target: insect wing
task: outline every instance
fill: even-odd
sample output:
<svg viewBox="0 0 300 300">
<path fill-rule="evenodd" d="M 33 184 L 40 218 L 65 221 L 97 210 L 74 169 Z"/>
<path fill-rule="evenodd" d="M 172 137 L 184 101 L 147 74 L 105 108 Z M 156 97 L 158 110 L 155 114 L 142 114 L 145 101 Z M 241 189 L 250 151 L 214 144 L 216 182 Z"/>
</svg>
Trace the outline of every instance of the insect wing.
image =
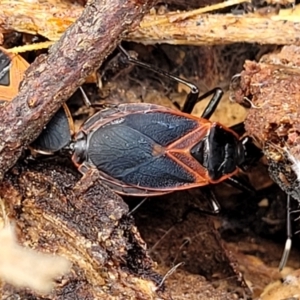
<svg viewBox="0 0 300 300">
<path fill-rule="evenodd" d="M 163 191 L 168 191 L 188 185 L 203 185 L 207 184 L 207 178 L 204 177 L 201 183 L 197 182 L 197 176 L 184 164 L 184 160 L 195 160 L 190 156 L 188 148 L 184 149 L 178 149 L 181 153 L 182 160 L 175 159 L 174 150 L 169 148 L 174 144 L 181 144 L 177 141 L 192 133 L 195 129 L 199 131 L 199 119 L 191 117 L 176 111 L 166 109 L 160 106 L 154 106 L 149 110 L 149 104 L 138 104 L 133 111 L 132 105 L 121 105 L 119 111 L 115 110 L 99 112 L 99 116 L 93 116 L 94 120 L 87 121 L 88 127 L 84 125 L 83 128 L 87 137 L 87 142 L 85 152 L 90 163 L 95 166 L 108 177 L 123 184 L 130 186 L 136 186 L 142 189 L 155 189 Z M 201 133 L 202 138 L 206 134 L 207 126 L 204 126 Z M 202 167 L 202 173 L 206 172 Z"/>
</svg>

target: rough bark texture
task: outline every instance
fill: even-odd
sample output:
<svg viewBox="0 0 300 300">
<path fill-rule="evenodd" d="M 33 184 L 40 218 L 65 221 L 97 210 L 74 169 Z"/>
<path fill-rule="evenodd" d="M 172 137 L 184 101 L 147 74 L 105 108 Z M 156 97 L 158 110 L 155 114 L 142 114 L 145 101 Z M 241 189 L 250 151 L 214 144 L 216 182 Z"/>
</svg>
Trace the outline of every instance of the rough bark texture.
<svg viewBox="0 0 300 300">
<path fill-rule="evenodd" d="M 245 121 L 245 126 L 248 134 L 254 137 L 261 144 L 269 163 L 269 167 L 270 175 L 274 180 L 284 191 L 300 201 L 299 173 L 300 145 L 300 110 L 299 103 L 300 81 L 300 65 L 299 56 L 300 50 L 299 46 L 286 46 L 278 53 L 268 54 L 261 59 L 259 63 L 247 61 L 246 62 L 237 86 L 232 86 L 232 96 L 238 103 L 245 103 L 245 98 L 250 99 L 254 106 L 250 109 Z"/>
<path fill-rule="evenodd" d="M 291 20 L 289 21 L 283 17 L 277 16 L 250 14 L 245 15 L 221 14 L 196 14 L 191 17 L 187 18 L 185 12 L 177 13 L 172 12 L 164 15 L 147 15 L 136 31 L 130 32 L 124 39 L 131 41 L 149 44 L 166 43 L 176 45 L 206 45 L 227 44 L 241 42 L 265 44 L 275 44 L 279 45 L 286 44 L 299 44 L 299 30 L 300 26 L 298 22 Z M 281 28 L 283 34 L 278 35 L 278 28 Z M 190 10 L 187 14 L 193 14 Z"/>
<path fill-rule="evenodd" d="M 258 9 L 256 13 L 240 14 L 214 14 L 214 11 L 205 14 L 197 9 L 195 10 L 187 10 L 190 3 L 185 3 L 184 9 L 189 11 L 167 12 L 162 9 L 163 13 L 159 10 L 155 13 L 147 14 L 144 18 L 140 26 L 124 34 L 124 40 L 148 44 L 167 43 L 175 45 L 208 45 L 227 44 L 241 42 L 284 45 L 289 44 L 299 44 L 299 20 L 300 7 L 299 5 L 292 9 L 285 9 L 279 10 L 275 7 L 267 7 L 263 10 Z M 0 23 L 0 30 L 10 31 L 14 30 L 34 34 L 39 34 L 47 38 L 52 41 L 58 40 L 67 27 L 74 22 L 81 12 L 83 8 L 78 5 L 62 3 L 58 1 L 54 7 L 52 3 L 44 2 L 42 4 L 36 3 L 27 3 L 20 0 L 1 0 Z M 32 14 L 33 10 L 35 12 L 33 17 L 29 19 L 27 16 Z M 278 28 L 281 28 L 281 35 L 278 34 Z M 235 10 L 235 6 L 231 6 L 230 9 Z M 199 6 L 205 5 L 205 1 Z M 211 4 L 216 1 L 210 1 Z"/>
<path fill-rule="evenodd" d="M 38 136 L 42 129 L 59 108 L 64 101 L 69 98 L 91 72 L 96 69 L 107 56 L 116 46 L 122 33 L 139 22 L 145 12 L 152 6 L 154 1 L 127 1 L 123 0 L 109 1 L 94 1 L 89 2 L 80 18 L 66 31 L 57 44 L 52 47 L 48 56 L 39 57 L 31 66 L 21 87 L 19 95 L 10 103 L 0 110 L 0 179 L 5 173 L 16 162 L 24 148 Z"/>
<path fill-rule="evenodd" d="M 48 163 L 42 162 L 37 163 L 31 162 L 30 167 L 25 164 L 17 165 L 6 177 L 0 186 L 1 204 L 14 223 L 18 233 L 18 241 L 21 245 L 46 253 L 50 253 L 64 257 L 72 262 L 72 271 L 57 281 L 53 290 L 47 295 L 47 299 L 153 299 L 157 294 L 156 284 L 161 281 L 161 277 L 152 270 L 153 264 L 146 251 L 146 246 L 133 223 L 133 218 L 128 215 L 128 208 L 121 198 L 102 185 L 96 173 L 91 173 L 84 177 L 76 184 L 79 176 L 74 174 L 60 162 L 52 160 Z M 46 299 L 33 291 L 15 288 L 7 284 L 0 291 L 2 298 L 19 295 L 21 299 Z M 161 295 L 162 300 L 169 297 Z"/>
</svg>

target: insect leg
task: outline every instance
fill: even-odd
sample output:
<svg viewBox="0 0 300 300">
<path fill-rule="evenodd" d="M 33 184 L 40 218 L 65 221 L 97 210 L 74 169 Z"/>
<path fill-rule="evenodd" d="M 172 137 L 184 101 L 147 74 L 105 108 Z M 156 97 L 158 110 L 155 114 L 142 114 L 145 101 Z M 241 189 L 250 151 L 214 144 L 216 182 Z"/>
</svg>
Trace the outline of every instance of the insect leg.
<svg viewBox="0 0 300 300">
<path fill-rule="evenodd" d="M 79 90 L 80 90 L 83 97 L 83 101 L 84 103 L 88 108 L 91 107 L 91 103 L 83 88 L 82 87 L 81 85 L 79 88 Z"/>
<path fill-rule="evenodd" d="M 189 87 L 191 91 L 187 96 L 184 106 L 182 111 L 186 113 L 191 113 L 196 103 L 197 103 L 211 95 L 214 95 L 205 109 L 201 117 L 208 119 L 214 112 L 217 106 L 223 95 L 223 92 L 221 88 L 215 88 L 202 95 L 199 98 L 199 91 L 198 87 L 194 84 L 177 76 L 148 64 L 140 61 L 130 56 L 130 55 L 120 44 L 118 47 L 122 54 L 126 57 L 128 61 L 138 66 L 142 67 L 151 71 L 162 75 L 185 85 Z"/>
<path fill-rule="evenodd" d="M 279 266 L 279 270 L 281 271 L 286 265 L 291 250 L 292 244 L 292 235 L 291 216 L 291 212 L 292 214 L 290 203 L 290 195 L 287 195 L 287 215 L 286 219 L 287 225 L 287 237 L 285 245 L 281 259 Z"/>
<path fill-rule="evenodd" d="M 126 57 L 128 61 L 136 65 L 144 68 L 151 71 L 162 75 L 185 85 L 189 87 L 191 91 L 190 92 L 187 97 L 187 98 L 186 102 L 197 103 L 198 101 L 199 91 L 198 87 L 194 84 L 177 76 L 176 76 L 149 64 L 140 61 L 130 56 L 130 55 L 120 44 L 118 47 L 122 54 Z"/>
<path fill-rule="evenodd" d="M 200 96 L 195 104 L 205 98 L 211 95 L 213 95 L 213 96 L 209 102 L 201 116 L 202 118 L 209 119 L 216 109 L 219 103 L 222 98 L 223 94 L 223 90 L 221 88 L 217 87 Z"/>
<path fill-rule="evenodd" d="M 188 96 L 186 100 L 183 108 L 182 111 L 187 113 L 191 113 L 197 103 L 207 98 L 208 96 L 213 95 L 213 96 L 209 102 L 201 116 L 202 118 L 209 119 L 214 112 L 220 101 L 223 95 L 223 92 L 221 88 L 217 87 L 205 93 L 199 97 L 195 99 L 191 97 Z"/>
<path fill-rule="evenodd" d="M 201 194 L 207 199 L 208 199 L 210 207 L 209 210 L 205 210 L 201 209 L 201 212 L 212 215 L 215 215 L 219 213 L 221 209 L 220 205 L 217 199 L 215 194 L 212 190 L 210 186 L 203 186 L 201 189 Z"/>
<path fill-rule="evenodd" d="M 223 182 L 225 182 L 235 188 L 243 192 L 249 193 L 253 195 L 257 194 L 256 193 L 256 191 L 252 185 L 249 185 L 251 184 L 247 182 L 238 177 L 234 176 L 228 178 Z"/>
</svg>

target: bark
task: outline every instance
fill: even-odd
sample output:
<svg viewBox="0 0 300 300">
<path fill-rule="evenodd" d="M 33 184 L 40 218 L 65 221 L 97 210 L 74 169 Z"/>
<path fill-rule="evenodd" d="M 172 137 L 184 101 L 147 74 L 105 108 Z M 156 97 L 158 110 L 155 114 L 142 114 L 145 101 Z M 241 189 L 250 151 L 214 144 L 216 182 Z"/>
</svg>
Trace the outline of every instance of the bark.
<svg viewBox="0 0 300 300">
<path fill-rule="evenodd" d="M 162 15 L 146 15 L 137 30 L 131 32 L 124 38 L 127 40 L 147 44 L 151 44 L 164 43 L 176 45 L 211 45 L 228 44 L 242 42 L 250 43 L 283 45 L 292 44 L 299 45 L 299 31 L 300 25 L 292 15 L 269 15 L 249 14 L 243 15 L 225 14 L 200 14 L 195 10 L 193 15 L 193 11 L 176 13 L 172 12 Z M 280 28 L 282 34 L 278 35 L 278 28 Z"/>
<path fill-rule="evenodd" d="M 245 70 L 241 72 L 239 79 L 236 86 L 231 85 L 232 91 L 232 99 L 240 103 L 245 104 L 246 99 L 251 99 L 252 107 L 249 111 L 245 121 L 245 126 L 248 134 L 253 137 L 261 146 L 268 161 L 269 169 L 269 173 L 272 178 L 287 194 L 300 201 L 299 172 L 300 144 L 300 125 L 299 121 L 300 111 L 299 105 L 300 75 L 299 46 L 284 46 L 280 52 L 266 55 L 261 59 L 259 63 L 248 61 L 245 64 Z"/>
<path fill-rule="evenodd" d="M 8 250 L 4 258 L 8 273 L 15 277 L 15 282 L 20 286 L 24 277 L 32 276 L 32 281 L 37 281 L 38 290 L 22 289 L 5 283 L 0 290 L 0 299 L 15 297 L 22 299 L 125 299 L 153 299 L 160 296 L 157 286 L 163 278 L 154 271 L 154 265 L 146 251 L 146 246 L 133 223 L 133 218 L 128 215 L 128 208 L 122 199 L 103 185 L 96 172 L 91 171 L 78 181 L 78 174 L 74 174 L 68 169 L 63 161 L 53 159 L 47 163 L 43 162 L 32 163 L 30 168 L 23 163 L 17 164 L 0 185 L 0 205 L 13 223 L 17 236 L 19 245 L 23 246 L 23 251 L 30 247 L 32 259 L 35 259 L 34 265 L 24 257 L 11 258 Z M 47 283 L 37 278 L 35 269 L 45 265 L 41 253 L 53 254 L 53 258 L 57 256 L 66 258 L 71 264 L 71 271 L 56 279 L 53 283 L 53 289 L 41 296 L 41 291 Z M 23 264 L 23 269 L 13 275 L 10 271 L 15 265 Z M 50 272 L 51 267 L 41 269 L 45 272 Z M 159 299 L 168 299 L 168 295 L 162 295 Z M 50 281 L 49 275 L 45 278 Z M 4 216 L 0 214 L 1 221 Z"/>
<path fill-rule="evenodd" d="M 298 4 L 295 8 L 278 10 L 277 6 L 258 9 L 255 13 L 239 14 L 214 14 L 215 6 L 185 11 L 163 13 L 159 10 L 146 15 L 139 27 L 124 34 L 124 40 L 148 44 L 166 43 L 176 45 L 213 45 L 243 42 L 251 43 L 284 45 L 299 44 L 299 14 L 300 8 Z M 73 23 L 82 11 L 82 6 L 62 3 L 52 7 L 51 3 L 25 3 L 20 0 L 1 0 L 0 23 L 0 31 L 16 31 L 42 35 L 52 41 L 58 40 L 68 25 Z M 234 12 L 239 0 L 221 2 L 217 7 L 224 8 L 231 4 L 230 8 Z M 279 27 L 281 34 L 277 34 Z M 210 1 L 210 6 L 215 1 Z M 33 12 L 33 17 L 28 18 Z"/>
</svg>

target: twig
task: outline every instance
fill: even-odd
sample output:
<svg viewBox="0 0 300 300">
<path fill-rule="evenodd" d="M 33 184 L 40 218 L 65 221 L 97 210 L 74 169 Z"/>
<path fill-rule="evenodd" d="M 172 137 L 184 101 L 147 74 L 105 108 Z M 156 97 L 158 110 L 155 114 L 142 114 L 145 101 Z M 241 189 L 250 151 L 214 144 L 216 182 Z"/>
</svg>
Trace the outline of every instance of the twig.
<svg viewBox="0 0 300 300">
<path fill-rule="evenodd" d="M 248 14 L 244 15 L 222 14 L 196 14 L 186 19 L 183 11 L 182 14 L 182 21 L 179 13 L 170 13 L 163 15 L 146 15 L 137 30 L 130 32 L 124 39 L 145 44 L 167 43 L 177 45 L 205 45 L 228 44 L 242 42 L 265 44 L 275 44 L 279 45 L 294 44 L 299 45 L 300 35 L 300 25 L 298 21 L 300 13 L 300 5 L 293 10 L 281 10 L 278 15 L 268 15 Z M 280 34 L 278 34 L 278 28 L 280 28 Z"/>
<path fill-rule="evenodd" d="M 242 2 L 248 2 L 243 0 L 230 0 L 214 5 L 185 12 L 169 12 L 162 15 L 158 15 L 153 12 L 145 16 L 139 27 L 131 30 L 129 34 L 124 34 L 125 40 L 147 44 L 166 43 L 178 45 L 206 45 L 227 44 L 241 42 L 284 45 L 299 44 L 300 36 L 300 25 L 298 21 L 300 16 L 300 4 L 291 9 L 282 9 L 278 12 L 263 14 L 256 13 L 243 15 L 223 14 L 206 14 L 209 12 L 221 7 L 222 8 Z M 6 31 L 17 31 L 41 35 L 52 41 L 58 40 L 69 24 L 73 23 L 82 11 L 82 7 L 78 6 L 64 8 L 58 5 L 55 7 L 49 7 L 50 3 L 44 2 L 41 4 L 30 2 L 26 2 L 19 0 L 0 0 L 0 33 Z M 278 28 L 280 28 L 280 34 L 278 34 Z"/>
<path fill-rule="evenodd" d="M 66 31 L 58 42 L 51 48 L 48 56 L 39 57 L 30 67 L 17 97 L 10 103 L 0 110 L 0 180 L 8 169 L 12 167 L 20 156 L 23 149 L 37 137 L 45 125 L 59 108 L 64 101 L 68 99 L 79 86 L 84 82 L 85 78 L 95 70 L 115 47 L 120 42 L 121 34 L 139 23 L 144 13 L 154 4 L 154 0 L 112 0 L 108 1 L 90 0 L 83 13 L 71 27 Z"/>
</svg>

